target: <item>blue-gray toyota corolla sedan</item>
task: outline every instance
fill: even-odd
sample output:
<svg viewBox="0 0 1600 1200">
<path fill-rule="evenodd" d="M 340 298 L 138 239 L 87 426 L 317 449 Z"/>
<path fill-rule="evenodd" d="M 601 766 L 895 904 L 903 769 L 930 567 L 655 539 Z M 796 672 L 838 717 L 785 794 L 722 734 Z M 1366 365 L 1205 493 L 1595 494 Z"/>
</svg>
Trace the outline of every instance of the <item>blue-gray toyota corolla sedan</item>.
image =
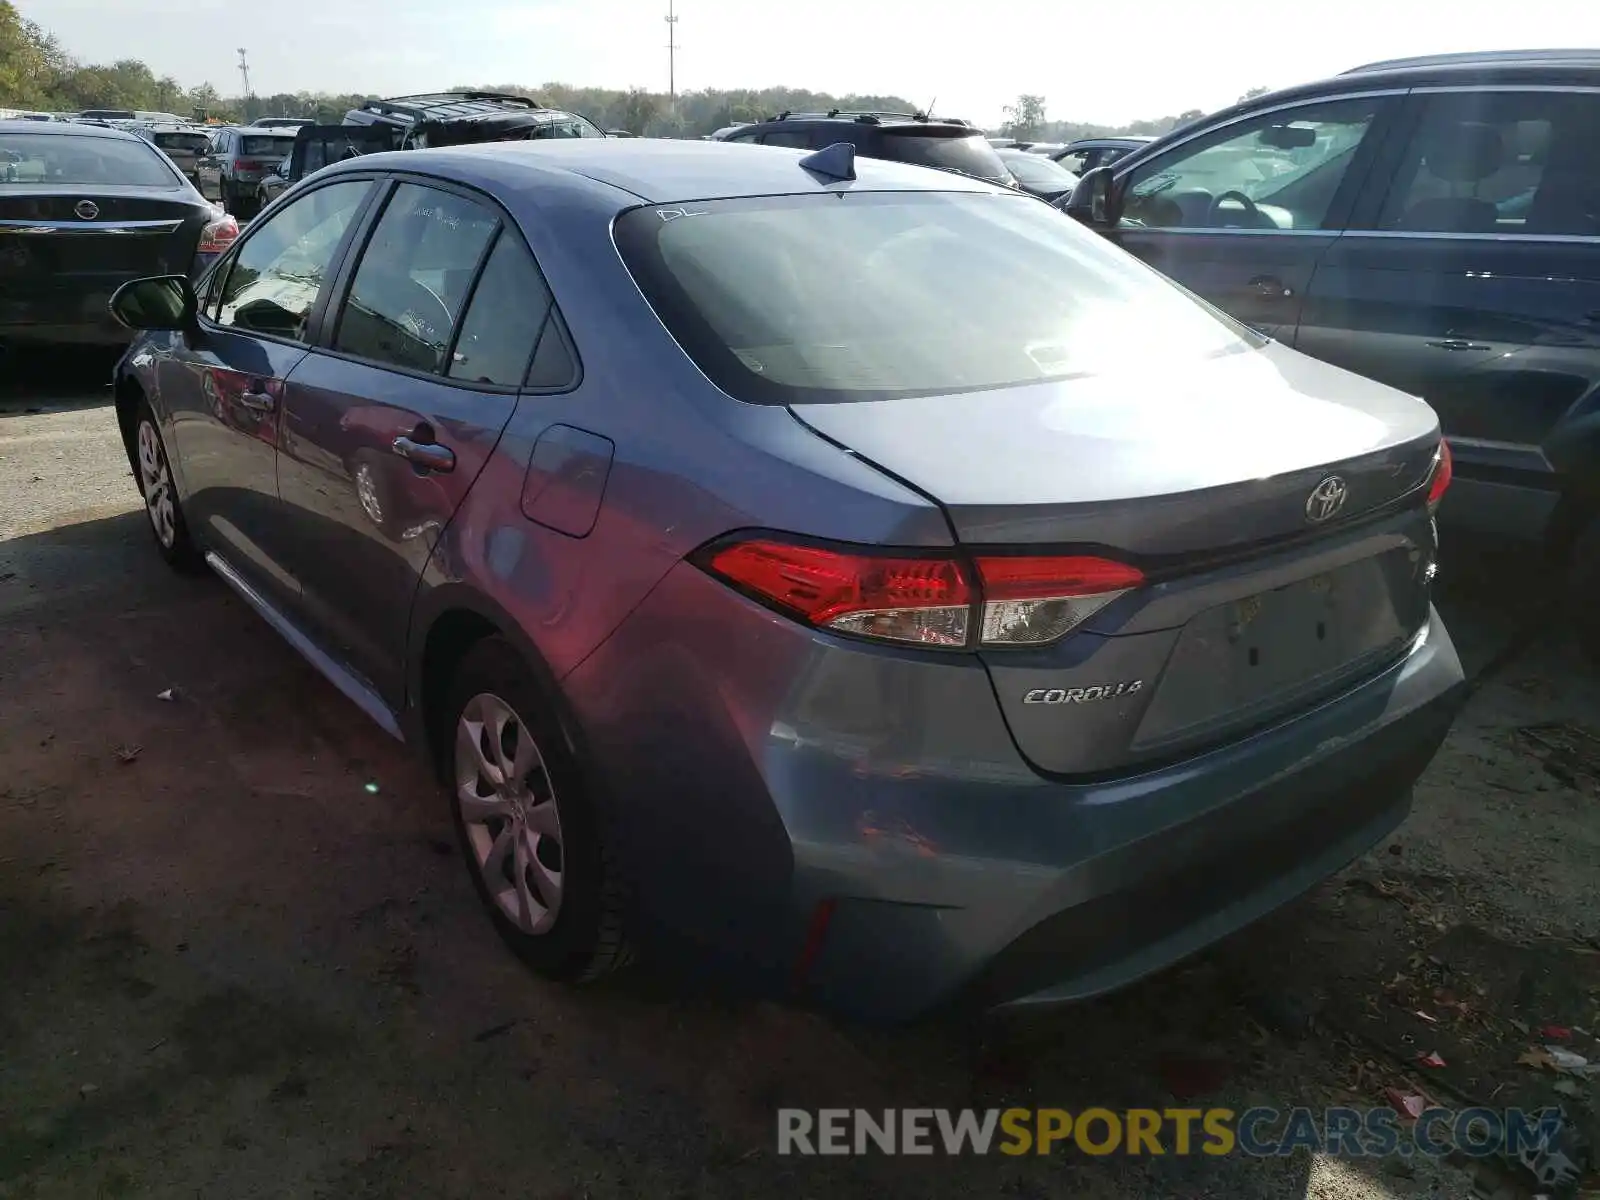
<svg viewBox="0 0 1600 1200">
<path fill-rule="evenodd" d="M 903 1019 L 946 1004 L 1026 1007 L 1090 996 L 1152 972 L 1269 912 L 1361 854 L 1398 824 L 1460 701 L 1461 667 L 1429 597 L 1437 548 L 1432 516 L 1451 469 L 1433 412 L 1420 401 L 1259 339 L 1047 205 L 971 178 L 826 151 L 621 139 L 479 146 L 367 156 L 320 171 L 267 210 L 198 284 L 172 277 L 127 284 L 112 309 L 141 334 L 117 370 L 117 409 L 159 552 L 176 567 L 213 570 L 392 736 L 425 752 L 444 782 L 473 880 L 500 934 L 546 976 L 594 979 L 646 944 L 727 966 L 797 998 L 865 1016 Z"/>
</svg>

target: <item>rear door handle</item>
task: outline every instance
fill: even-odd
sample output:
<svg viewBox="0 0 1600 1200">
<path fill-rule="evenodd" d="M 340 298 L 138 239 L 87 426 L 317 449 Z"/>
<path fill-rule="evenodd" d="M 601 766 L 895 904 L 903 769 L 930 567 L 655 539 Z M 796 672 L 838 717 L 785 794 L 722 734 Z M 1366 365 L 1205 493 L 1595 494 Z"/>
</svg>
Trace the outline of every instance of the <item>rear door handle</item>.
<svg viewBox="0 0 1600 1200">
<path fill-rule="evenodd" d="M 274 410 L 276 402 L 273 396 L 263 391 L 248 390 L 239 394 L 238 401 L 244 408 L 260 412 L 270 412 Z"/>
<path fill-rule="evenodd" d="M 1258 295 L 1274 297 L 1289 297 L 1293 295 L 1293 290 L 1284 284 L 1282 280 L 1274 276 L 1262 275 L 1251 279 L 1248 284 Z"/>
<path fill-rule="evenodd" d="M 407 436 L 400 436 L 393 441 L 392 448 L 395 453 L 420 467 L 437 472 L 451 472 L 455 465 L 455 456 L 449 448 L 432 442 L 418 442 Z"/>
<path fill-rule="evenodd" d="M 1448 338 L 1440 340 L 1427 342 L 1428 346 L 1449 351 L 1487 351 L 1493 348 L 1489 345 L 1474 343 L 1465 339 L 1455 338 Z"/>
</svg>

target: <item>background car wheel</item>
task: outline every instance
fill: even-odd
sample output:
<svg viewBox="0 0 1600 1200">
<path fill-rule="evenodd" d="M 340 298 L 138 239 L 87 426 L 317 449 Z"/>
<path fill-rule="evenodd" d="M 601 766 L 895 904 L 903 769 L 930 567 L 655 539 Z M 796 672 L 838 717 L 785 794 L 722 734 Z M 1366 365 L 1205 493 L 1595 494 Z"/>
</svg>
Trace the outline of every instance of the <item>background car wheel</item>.
<svg viewBox="0 0 1600 1200">
<path fill-rule="evenodd" d="M 349 464 L 349 472 L 355 491 L 356 498 L 367 519 L 386 536 L 392 536 L 398 531 L 401 514 L 399 503 L 390 484 L 390 472 L 398 460 L 392 454 L 386 458 L 375 450 L 363 449 L 355 454 Z"/>
<path fill-rule="evenodd" d="M 475 887 L 502 938 L 538 973 L 553 980 L 584 981 L 597 978 L 625 964 L 629 956 L 624 933 L 621 882 L 577 766 L 549 706 L 514 647 L 501 638 L 488 638 L 471 647 L 455 674 L 448 704 L 448 784 L 456 831 Z"/>
<path fill-rule="evenodd" d="M 188 572 L 198 571 L 203 564 L 201 555 L 191 539 L 177 494 L 163 440 L 153 413 L 147 402 L 141 401 L 135 416 L 133 455 L 136 475 L 152 535 L 163 558 L 174 568 Z"/>
<path fill-rule="evenodd" d="M 1568 561 L 1567 599 L 1570 616 L 1581 647 L 1592 663 L 1600 667 L 1600 516 L 1592 518 L 1571 546 Z"/>
</svg>

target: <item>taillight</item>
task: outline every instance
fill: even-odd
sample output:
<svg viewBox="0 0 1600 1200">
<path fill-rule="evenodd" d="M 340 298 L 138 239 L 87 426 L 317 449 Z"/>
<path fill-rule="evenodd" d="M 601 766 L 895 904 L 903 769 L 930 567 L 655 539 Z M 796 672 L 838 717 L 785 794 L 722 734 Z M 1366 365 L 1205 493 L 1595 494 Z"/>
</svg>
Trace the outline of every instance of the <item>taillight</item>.
<svg viewBox="0 0 1600 1200">
<path fill-rule="evenodd" d="M 1427 505 L 1430 513 L 1436 512 L 1452 480 L 1453 472 L 1452 456 L 1447 441 L 1441 439 L 1432 467 L 1427 494 Z"/>
<path fill-rule="evenodd" d="M 1143 583 L 1145 577 L 1138 569 L 1100 557 L 1063 556 L 1059 557 L 980 557 L 975 561 L 981 579 L 983 602 L 981 642 L 992 645 L 1036 645 L 1052 642 L 1078 626 L 1110 602 Z"/>
<path fill-rule="evenodd" d="M 231 215 L 225 214 L 205 225 L 201 233 L 197 253 L 208 254 L 217 254 L 226 251 L 238 237 L 240 232 L 237 220 Z"/>
<path fill-rule="evenodd" d="M 882 640 L 955 648 L 976 644 L 995 646 L 1038 646 L 1058 640 L 1116 598 L 1145 582 L 1138 569 L 1100 557 L 984 555 L 973 560 L 974 579 L 961 561 L 949 556 L 881 555 L 816 547 L 763 538 L 736 542 L 714 551 L 703 563 L 711 572 L 763 602 L 816 627 Z"/>
<path fill-rule="evenodd" d="M 958 562 L 948 558 L 878 557 L 766 540 L 752 540 L 733 544 L 712 554 L 707 566 L 726 580 L 814 626 L 880 639 L 952 647 L 967 645 L 972 592 Z"/>
</svg>

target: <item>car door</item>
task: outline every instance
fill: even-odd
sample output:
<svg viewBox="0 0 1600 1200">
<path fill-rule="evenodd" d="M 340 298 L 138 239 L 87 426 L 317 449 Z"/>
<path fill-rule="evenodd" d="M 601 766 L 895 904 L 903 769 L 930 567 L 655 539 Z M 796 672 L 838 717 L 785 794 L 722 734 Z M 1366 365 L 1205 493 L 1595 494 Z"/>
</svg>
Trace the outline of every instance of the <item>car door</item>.
<svg viewBox="0 0 1600 1200">
<path fill-rule="evenodd" d="M 218 132 L 212 136 L 206 148 L 196 165 L 196 183 L 203 196 L 211 200 L 221 200 L 219 157 L 226 133 Z"/>
<path fill-rule="evenodd" d="M 1466 524 L 1508 533 L 1537 536 L 1555 508 L 1557 482 L 1545 450 L 1558 424 L 1600 384 L 1600 167 L 1592 148 L 1600 142 L 1600 94 L 1553 89 L 1419 88 L 1408 101 L 1404 134 L 1375 169 L 1345 233 L 1324 257 L 1308 295 L 1295 345 L 1301 350 L 1424 397 L 1436 409 L 1454 452 L 1456 479 L 1445 514 Z"/>
<path fill-rule="evenodd" d="M 290 604 L 298 589 L 285 563 L 287 531 L 278 495 L 276 458 L 288 376 L 307 351 L 314 318 L 326 296 L 326 286 L 372 187 L 371 179 L 346 179 L 311 191 L 246 234 L 208 280 L 207 306 L 200 316 L 198 333 L 182 340 L 156 368 L 161 402 L 166 409 L 183 489 L 186 518 L 202 543 L 266 598 L 282 607 Z"/>
<path fill-rule="evenodd" d="M 320 347 L 301 361 L 292 375 L 279 468 L 280 493 L 296 530 L 294 569 L 315 636 L 390 707 L 403 700 L 406 633 L 417 582 L 445 527 L 484 466 L 510 416 L 539 327 L 529 331 L 515 371 L 487 361 L 474 324 L 489 310 L 543 323 L 538 296 L 503 285 L 503 260 L 518 249 L 519 236 L 494 204 L 481 196 L 434 181 L 405 178 L 394 184 L 343 274 L 340 306 L 329 316 Z"/>
<path fill-rule="evenodd" d="M 1165 151 L 1117 172 L 1122 217 L 1110 236 L 1126 249 L 1263 334 L 1288 342 L 1294 335 L 1303 297 L 1320 257 L 1335 238 L 1376 147 L 1392 119 L 1398 94 L 1381 92 L 1293 102 L 1242 115 L 1198 132 Z"/>
</svg>

